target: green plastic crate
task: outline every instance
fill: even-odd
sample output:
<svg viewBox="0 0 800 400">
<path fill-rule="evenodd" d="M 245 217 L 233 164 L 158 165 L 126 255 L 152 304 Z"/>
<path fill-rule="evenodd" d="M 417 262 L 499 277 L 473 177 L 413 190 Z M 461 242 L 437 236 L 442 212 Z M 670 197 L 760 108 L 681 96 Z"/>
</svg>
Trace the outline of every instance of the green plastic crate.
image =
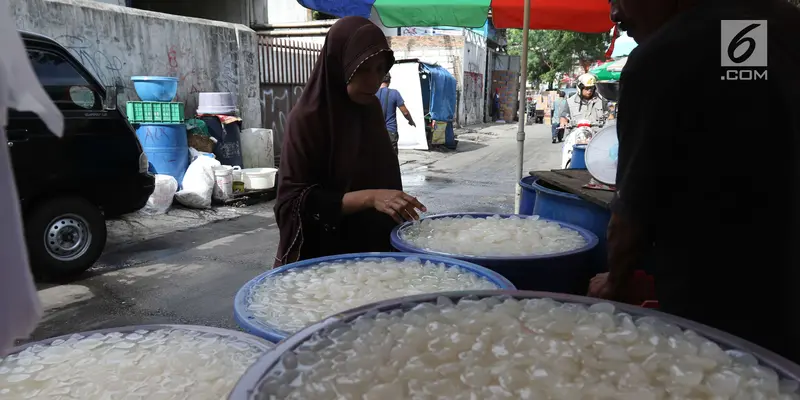
<svg viewBox="0 0 800 400">
<path fill-rule="evenodd" d="M 176 102 L 138 102 L 130 101 L 126 103 L 128 122 L 135 123 L 184 123 L 185 118 L 184 109 L 184 103 Z"/>
</svg>

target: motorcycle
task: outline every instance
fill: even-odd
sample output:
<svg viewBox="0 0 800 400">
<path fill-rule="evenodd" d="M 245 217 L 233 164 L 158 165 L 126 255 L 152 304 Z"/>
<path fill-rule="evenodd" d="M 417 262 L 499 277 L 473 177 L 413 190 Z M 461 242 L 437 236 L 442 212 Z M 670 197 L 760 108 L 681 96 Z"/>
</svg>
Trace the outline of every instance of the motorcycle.
<svg viewBox="0 0 800 400">
<path fill-rule="evenodd" d="M 591 123 L 587 120 L 582 120 L 574 125 L 567 125 L 562 150 L 562 161 L 561 163 L 562 169 L 568 169 L 571 163 L 573 149 L 575 145 L 584 144 L 588 144 L 596 130 L 603 127 L 604 123 Z"/>
</svg>

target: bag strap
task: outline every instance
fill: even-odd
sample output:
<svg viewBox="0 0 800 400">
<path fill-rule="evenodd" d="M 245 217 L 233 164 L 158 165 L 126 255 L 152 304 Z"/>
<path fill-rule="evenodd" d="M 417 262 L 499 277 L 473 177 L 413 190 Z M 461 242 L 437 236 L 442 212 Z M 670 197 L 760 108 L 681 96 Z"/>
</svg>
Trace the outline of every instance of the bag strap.
<svg viewBox="0 0 800 400">
<path fill-rule="evenodd" d="M 387 86 L 385 93 L 384 100 L 384 105 L 383 109 L 384 113 L 384 119 L 385 121 L 388 116 L 388 112 L 389 106 L 388 100 L 389 102 L 389 96 L 390 92 L 388 91 L 390 90 Z"/>
</svg>

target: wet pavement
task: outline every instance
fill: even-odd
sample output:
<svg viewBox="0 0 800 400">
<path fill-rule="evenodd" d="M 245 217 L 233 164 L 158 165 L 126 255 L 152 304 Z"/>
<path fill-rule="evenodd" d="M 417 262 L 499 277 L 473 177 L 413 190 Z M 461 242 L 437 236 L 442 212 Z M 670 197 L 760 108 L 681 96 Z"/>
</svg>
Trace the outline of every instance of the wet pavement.
<svg viewBox="0 0 800 400">
<path fill-rule="evenodd" d="M 200 212 L 179 210 L 166 216 L 128 218 L 109 223 L 109 246 L 97 265 L 78 280 L 60 285 L 39 285 L 39 292 L 46 315 L 31 339 L 36 340 L 68 333 L 119 326 L 160 323 L 205 325 L 236 329 L 233 317 L 233 297 L 242 285 L 271 266 L 279 237 L 270 203 L 239 209 L 221 209 Z M 418 197 L 428 208 L 430 213 L 465 212 L 513 213 L 517 155 L 516 126 L 509 124 L 475 128 L 463 136 L 456 152 L 433 152 L 400 151 L 405 191 Z M 551 144 L 549 126 L 535 125 L 527 127 L 524 171 L 556 168 L 560 160 L 560 145 Z"/>
</svg>

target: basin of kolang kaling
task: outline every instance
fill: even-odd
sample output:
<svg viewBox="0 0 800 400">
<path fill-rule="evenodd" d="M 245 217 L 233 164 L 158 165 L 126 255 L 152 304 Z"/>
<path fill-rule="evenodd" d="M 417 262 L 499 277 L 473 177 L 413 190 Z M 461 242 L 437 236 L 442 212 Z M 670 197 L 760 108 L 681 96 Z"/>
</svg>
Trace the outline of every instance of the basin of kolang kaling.
<svg viewBox="0 0 800 400">
<path fill-rule="evenodd" d="M 274 345 L 259 338 L 242 332 L 202 326 L 184 325 L 139 325 L 70 334 L 30 343 L 12 349 L 7 357 L 0 357 L 0 399 L 41 398 L 71 398 L 80 399 L 123 398 L 126 394 L 143 399 L 181 398 L 192 399 L 217 399 L 226 397 L 241 375 L 261 355 L 273 349 Z"/>
<path fill-rule="evenodd" d="M 472 263 L 460 260 L 432 255 L 404 253 L 355 253 L 310 259 L 293 263 L 266 272 L 252 279 L 237 292 L 234 302 L 234 316 L 241 329 L 272 342 L 280 342 L 305 326 L 339 312 L 365 304 L 418 293 L 485 288 L 510 290 L 515 288 L 512 283 L 496 272 Z"/>
<path fill-rule="evenodd" d="M 589 280 L 595 272 L 591 267 L 591 252 L 598 244 L 598 237 L 588 230 L 569 223 L 534 216 L 505 214 L 469 213 L 454 213 L 427 216 L 415 222 L 407 222 L 395 228 L 391 234 L 391 243 L 398 251 L 450 257 L 480 265 L 496 272 L 507 278 L 520 290 L 535 290 L 574 294 L 585 293 Z M 516 255 L 502 255 L 498 254 L 486 255 L 458 253 L 437 249 L 434 242 L 427 246 L 421 246 L 413 243 L 409 236 L 427 220 L 435 220 L 461 218 L 485 219 L 498 217 L 502 220 L 517 219 L 536 220 L 558 225 L 562 229 L 569 230 L 584 239 L 581 245 L 568 250 L 542 254 Z"/>
<path fill-rule="evenodd" d="M 800 367 L 781 356 L 739 338 L 692 321 L 648 309 L 579 296 L 539 292 L 509 291 L 478 291 L 413 296 L 364 306 L 339 314 L 305 328 L 283 342 L 256 362 L 241 379 L 228 399 L 320 399 L 344 396 L 385 399 L 406 398 L 424 394 L 454 399 L 487 398 L 594 398 L 627 399 L 683 398 L 798 399 Z"/>
</svg>

